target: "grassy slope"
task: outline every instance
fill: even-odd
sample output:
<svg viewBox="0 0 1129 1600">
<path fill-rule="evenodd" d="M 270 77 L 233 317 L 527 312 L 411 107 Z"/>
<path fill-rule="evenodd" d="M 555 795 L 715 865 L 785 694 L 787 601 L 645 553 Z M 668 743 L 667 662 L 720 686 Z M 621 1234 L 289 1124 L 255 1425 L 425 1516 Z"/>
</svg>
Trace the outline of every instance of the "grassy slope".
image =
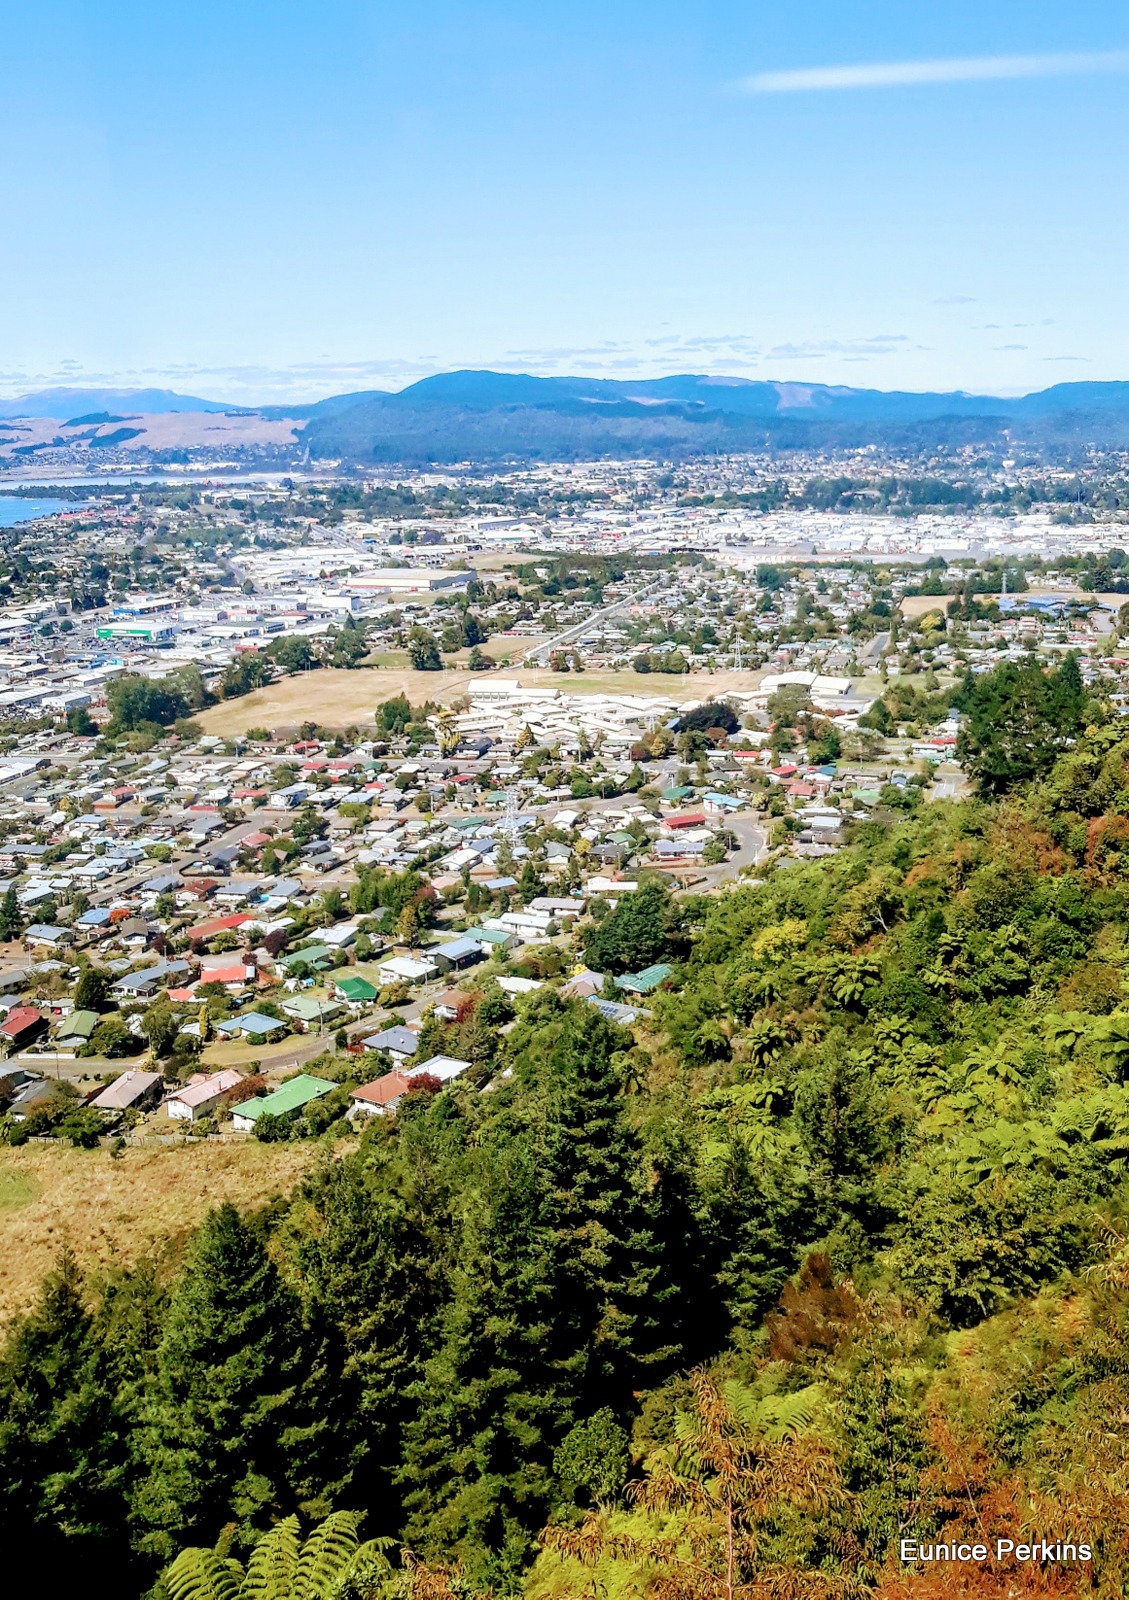
<svg viewBox="0 0 1129 1600">
<path fill-rule="evenodd" d="M 288 1188 L 318 1157 L 313 1143 L 271 1144 L 249 1142 L 174 1146 L 158 1150 L 128 1149 L 117 1160 L 104 1151 L 80 1151 L 56 1142 L 0 1149 L 0 1319 L 28 1305 L 64 1241 L 72 1245 L 83 1267 L 94 1271 L 114 1261 L 133 1261 L 155 1245 L 183 1240 L 211 1206 L 229 1199 L 252 1205 Z"/>
</svg>

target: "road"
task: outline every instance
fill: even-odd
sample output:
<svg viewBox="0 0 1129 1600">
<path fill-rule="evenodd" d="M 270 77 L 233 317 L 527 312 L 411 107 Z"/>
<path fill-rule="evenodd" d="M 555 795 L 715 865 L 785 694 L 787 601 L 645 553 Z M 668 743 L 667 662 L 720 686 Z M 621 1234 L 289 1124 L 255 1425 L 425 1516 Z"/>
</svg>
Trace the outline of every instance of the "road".
<svg viewBox="0 0 1129 1600">
<path fill-rule="evenodd" d="M 578 640 L 604 621 L 664 590 L 669 585 L 669 579 L 665 575 L 660 581 L 611 605 L 592 612 L 588 618 L 553 636 L 525 653 L 521 660 L 524 666 L 548 665 L 552 652 Z"/>
<path fill-rule="evenodd" d="M 753 813 L 738 813 L 727 819 L 726 828 L 738 839 L 738 847 L 720 870 L 721 875 L 719 881 L 739 877 L 743 868 L 760 865 L 769 855 L 768 830 Z"/>
</svg>

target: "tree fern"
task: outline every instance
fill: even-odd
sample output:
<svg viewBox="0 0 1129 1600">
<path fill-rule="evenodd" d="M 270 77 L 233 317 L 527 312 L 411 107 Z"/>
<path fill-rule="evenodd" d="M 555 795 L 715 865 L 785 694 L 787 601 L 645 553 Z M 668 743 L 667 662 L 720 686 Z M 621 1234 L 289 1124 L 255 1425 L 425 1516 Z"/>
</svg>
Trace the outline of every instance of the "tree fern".
<svg viewBox="0 0 1129 1600">
<path fill-rule="evenodd" d="M 291 1516 L 277 1524 L 257 1543 L 251 1553 L 240 1594 L 240 1600 L 296 1600 L 297 1592 L 295 1587 L 301 1549 L 297 1516 Z"/>
<path fill-rule="evenodd" d="M 341 1511 L 331 1514 L 313 1530 L 302 1547 L 297 1563 L 296 1581 L 293 1588 L 293 1600 L 326 1600 L 334 1591 L 340 1577 L 346 1570 L 357 1549 L 358 1539 L 358 1517 L 356 1513 Z"/>
<path fill-rule="evenodd" d="M 179 1554 L 168 1569 L 164 1578 L 164 1584 L 172 1600 L 238 1600 L 244 1574 L 238 1562 L 222 1558 L 214 1551 L 190 1547 Z"/>
<path fill-rule="evenodd" d="M 165 1573 L 164 1583 L 171 1600 L 372 1600 L 384 1592 L 394 1573 L 388 1554 L 394 1541 L 379 1538 L 358 1547 L 358 1514 L 344 1511 L 332 1513 L 302 1542 L 297 1517 L 291 1516 L 278 1523 L 255 1544 L 244 1570 L 237 1561 L 223 1558 L 216 1551 L 193 1548 L 182 1550 Z"/>
</svg>

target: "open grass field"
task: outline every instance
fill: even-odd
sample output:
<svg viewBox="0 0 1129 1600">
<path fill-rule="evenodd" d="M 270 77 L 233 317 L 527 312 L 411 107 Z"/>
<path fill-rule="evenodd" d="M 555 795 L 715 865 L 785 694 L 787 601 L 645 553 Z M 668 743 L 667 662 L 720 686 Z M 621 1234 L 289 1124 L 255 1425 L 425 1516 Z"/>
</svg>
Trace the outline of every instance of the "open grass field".
<svg viewBox="0 0 1129 1600">
<path fill-rule="evenodd" d="M 899 606 L 903 616 L 911 619 L 920 617 L 932 611 L 947 612 L 956 597 L 950 595 L 930 596 L 919 595 L 903 597 Z"/>
<path fill-rule="evenodd" d="M 116 1160 L 106 1150 L 82 1151 L 55 1142 L 0 1149 L 0 1321 L 25 1308 L 34 1300 L 41 1277 L 50 1269 L 63 1242 L 70 1243 L 84 1269 L 94 1274 L 115 1263 L 131 1263 L 159 1244 L 178 1245 L 211 1207 L 228 1199 L 249 1204 L 287 1190 L 318 1158 L 314 1143 L 266 1144 L 248 1140 L 153 1149 L 129 1148 Z"/>
<path fill-rule="evenodd" d="M 490 680 L 488 674 L 446 669 L 436 672 L 418 672 L 405 667 L 354 670 L 327 668 L 294 676 L 202 712 L 197 718 L 206 733 L 226 738 L 262 726 L 273 733 L 297 728 L 308 720 L 333 728 L 369 725 L 378 704 L 403 692 L 414 705 L 429 700 L 448 703 L 464 696 L 470 683 Z M 529 686 L 552 687 L 568 693 L 622 693 L 650 695 L 680 702 L 707 698 L 732 691 L 752 692 L 763 674 L 758 671 L 724 671 L 678 675 L 638 674 L 630 671 L 559 674 L 547 669 L 502 668 L 500 674 Z"/>
</svg>

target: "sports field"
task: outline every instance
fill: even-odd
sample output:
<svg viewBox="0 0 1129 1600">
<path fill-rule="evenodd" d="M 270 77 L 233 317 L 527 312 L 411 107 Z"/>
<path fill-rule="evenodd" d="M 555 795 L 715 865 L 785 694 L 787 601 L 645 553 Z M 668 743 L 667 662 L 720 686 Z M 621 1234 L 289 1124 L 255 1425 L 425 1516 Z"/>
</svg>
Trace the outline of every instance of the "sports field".
<svg viewBox="0 0 1129 1600">
<path fill-rule="evenodd" d="M 199 714 L 197 719 L 206 733 L 227 737 L 261 726 L 273 733 L 297 728 L 309 720 L 335 729 L 370 724 L 377 705 L 403 692 L 415 706 L 429 700 L 447 704 L 464 696 L 470 683 L 488 681 L 490 675 L 449 669 L 424 673 L 401 667 L 351 670 L 327 668 L 290 677 L 243 697 L 223 703 Z M 624 693 L 649 695 L 679 701 L 705 699 L 731 691 L 752 692 L 763 673 L 732 670 L 675 675 L 614 672 L 559 674 L 547 669 L 499 669 L 497 675 L 531 686 L 552 687 L 567 693 Z"/>
</svg>

